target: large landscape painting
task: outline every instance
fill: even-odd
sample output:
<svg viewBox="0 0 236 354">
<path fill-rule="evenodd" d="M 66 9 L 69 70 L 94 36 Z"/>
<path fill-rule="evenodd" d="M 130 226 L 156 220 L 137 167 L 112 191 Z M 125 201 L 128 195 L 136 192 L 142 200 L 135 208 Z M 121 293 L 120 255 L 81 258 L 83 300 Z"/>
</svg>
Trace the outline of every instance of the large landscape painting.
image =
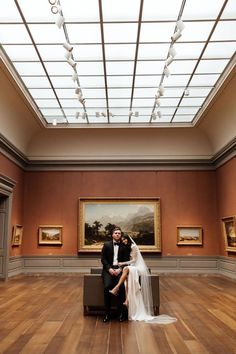
<svg viewBox="0 0 236 354">
<path fill-rule="evenodd" d="M 160 227 L 160 199 L 79 199 L 79 251 L 100 251 L 104 242 L 111 239 L 111 233 L 115 226 L 119 226 L 122 230 L 123 234 L 129 234 L 139 246 L 142 251 L 157 252 L 161 252 Z"/>
</svg>

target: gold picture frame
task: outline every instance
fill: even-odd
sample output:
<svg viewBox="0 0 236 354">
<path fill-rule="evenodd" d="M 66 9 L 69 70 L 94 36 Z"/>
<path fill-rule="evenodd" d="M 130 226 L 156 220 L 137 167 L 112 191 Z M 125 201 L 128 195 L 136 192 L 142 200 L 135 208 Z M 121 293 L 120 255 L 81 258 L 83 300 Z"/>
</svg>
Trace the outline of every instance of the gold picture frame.
<svg viewBox="0 0 236 354">
<path fill-rule="evenodd" d="M 177 244 L 178 246 L 187 245 L 193 245 L 202 246 L 203 242 L 203 230 L 201 226 L 177 226 Z"/>
<path fill-rule="evenodd" d="M 24 226 L 16 224 L 18 225 L 14 225 L 13 229 L 12 240 L 12 246 L 19 246 L 22 244 L 23 228 L 23 227 Z"/>
<path fill-rule="evenodd" d="M 62 229 L 63 229 L 62 225 L 40 225 L 38 231 L 38 244 L 41 245 L 62 245 Z"/>
<path fill-rule="evenodd" d="M 160 215 L 160 198 L 147 198 L 79 198 L 78 219 L 79 223 L 78 228 L 78 252 L 100 252 L 104 242 L 111 239 L 111 235 L 112 229 L 116 226 L 121 227 L 123 233 L 130 235 L 135 241 L 142 252 L 161 252 L 161 238 Z"/>
<path fill-rule="evenodd" d="M 236 252 L 236 217 L 234 216 L 228 216 L 230 217 L 226 217 L 222 218 L 222 224 L 223 234 L 225 245 L 225 250 L 231 252 Z"/>
</svg>

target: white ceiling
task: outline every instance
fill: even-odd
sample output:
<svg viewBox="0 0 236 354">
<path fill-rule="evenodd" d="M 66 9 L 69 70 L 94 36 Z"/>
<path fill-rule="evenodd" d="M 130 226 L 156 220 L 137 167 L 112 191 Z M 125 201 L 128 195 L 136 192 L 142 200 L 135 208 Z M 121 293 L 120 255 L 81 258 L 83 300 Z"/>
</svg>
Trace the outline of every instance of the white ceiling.
<svg viewBox="0 0 236 354">
<path fill-rule="evenodd" d="M 31 96 L 39 116 L 51 127 L 53 122 L 66 127 L 77 126 L 106 126 L 117 125 L 128 126 L 165 124 L 170 126 L 185 123 L 190 124 L 196 121 L 203 112 L 204 106 L 214 92 L 222 74 L 235 54 L 236 40 L 236 0 L 167 0 L 163 1 L 153 0 L 72 0 L 50 1 L 53 5 L 47 0 L 0 0 L 1 5 L 0 20 L 0 40 L 2 52 L 7 55 Z M 71 66 L 64 55 L 69 52 L 62 46 L 66 41 L 72 45 L 71 58 L 77 65 Z M 183 23 L 185 28 L 180 28 L 180 38 L 176 40 L 170 39 Z M 177 52 L 168 66 L 166 61 L 170 56 L 170 47 Z M 55 23 L 61 15 L 65 21 L 60 28 Z M 164 94 L 156 100 L 161 84 L 164 88 Z M 168 77 L 163 73 L 166 67 L 170 73 Z M 75 93 L 76 87 L 80 92 L 82 99 Z M 72 80 L 72 74 L 77 74 L 76 81 Z"/>
</svg>

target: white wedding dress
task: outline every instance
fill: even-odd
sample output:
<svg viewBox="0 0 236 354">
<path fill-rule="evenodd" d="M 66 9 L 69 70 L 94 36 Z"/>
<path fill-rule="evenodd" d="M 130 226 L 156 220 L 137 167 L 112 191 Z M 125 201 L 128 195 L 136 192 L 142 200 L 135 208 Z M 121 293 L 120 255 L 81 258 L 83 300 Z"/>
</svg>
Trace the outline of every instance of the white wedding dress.
<svg viewBox="0 0 236 354">
<path fill-rule="evenodd" d="M 152 291 L 151 286 L 150 274 L 137 245 L 136 245 L 132 239 L 131 252 L 131 260 L 122 264 L 127 266 L 129 270 L 126 286 L 127 286 L 128 312 L 129 320 L 140 321 L 145 321 L 149 323 L 166 324 L 172 323 L 178 320 L 176 318 L 165 315 L 154 316 L 153 311 Z"/>
</svg>

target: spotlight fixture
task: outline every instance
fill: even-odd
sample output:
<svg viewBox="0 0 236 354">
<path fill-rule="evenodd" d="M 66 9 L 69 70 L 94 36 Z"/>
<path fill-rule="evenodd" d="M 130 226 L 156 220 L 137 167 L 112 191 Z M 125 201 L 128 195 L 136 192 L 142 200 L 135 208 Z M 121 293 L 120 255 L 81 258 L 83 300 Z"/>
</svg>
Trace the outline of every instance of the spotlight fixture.
<svg viewBox="0 0 236 354">
<path fill-rule="evenodd" d="M 181 32 L 182 32 L 185 26 L 184 25 L 183 21 L 182 20 L 178 20 L 176 24 L 177 25 L 177 29 Z"/>
<path fill-rule="evenodd" d="M 171 64 L 173 62 L 174 58 L 171 56 L 169 56 L 166 61 L 165 64 L 167 66 Z"/>
<path fill-rule="evenodd" d="M 63 27 L 64 21 L 65 21 L 63 16 L 60 14 L 59 15 L 56 21 L 57 22 L 55 22 L 59 29 L 61 29 L 62 25 Z"/>
<path fill-rule="evenodd" d="M 80 114 L 80 112 L 76 112 L 75 117 L 77 120 L 79 118 Z"/>
<path fill-rule="evenodd" d="M 136 118 L 139 117 L 139 112 L 137 111 L 135 111 L 134 115 Z"/>
<path fill-rule="evenodd" d="M 48 0 L 50 4 L 51 5 L 55 5 L 57 2 L 57 0 Z"/>
<path fill-rule="evenodd" d="M 72 54 L 70 54 L 72 53 L 68 51 L 65 53 L 65 57 L 68 61 L 70 59 Z"/>
<path fill-rule="evenodd" d="M 51 9 L 51 11 L 53 14 L 57 14 L 58 12 L 59 11 L 57 6 L 52 6 Z"/>
<path fill-rule="evenodd" d="M 155 100 L 155 103 L 158 108 L 159 107 L 160 107 L 161 102 L 160 101 L 157 97 Z"/>
<path fill-rule="evenodd" d="M 84 111 L 82 114 L 82 119 L 85 119 L 87 115 Z"/>
<path fill-rule="evenodd" d="M 168 53 L 173 59 L 176 55 L 177 54 L 175 48 L 172 46 L 171 46 Z"/>
<path fill-rule="evenodd" d="M 105 112 L 101 112 L 101 114 L 104 118 L 105 117 L 107 116 Z"/>
<path fill-rule="evenodd" d="M 156 113 L 154 111 L 151 115 L 152 119 L 155 120 L 156 120 Z"/>
<path fill-rule="evenodd" d="M 57 119 L 55 119 L 57 118 L 53 119 L 52 124 L 54 126 L 58 125 L 57 124 Z"/>
<path fill-rule="evenodd" d="M 164 94 L 165 89 L 164 89 L 163 85 L 160 85 L 158 89 L 159 95 L 161 96 L 165 95 Z"/>
<path fill-rule="evenodd" d="M 75 71 L 72 76 L 72 79 L 75 83 L 78 79 L 78 75 Z"/>
<path fill-rule="evenodd" d="M 73 49 L 73 47 L 70 43 L 66 42 L 63 44 L 63 46 L 67 51 L 71 52 Z"/>
<path fill-rule="evenodd" d="M 174 42 L 178 40 L 182 35 L 180 31 L 176 31 L 171 38 L 172 41 Z"/>
<path fill-rule="evenodd" d="M 133 112 L 131 110 L 129 113 L 129 117 L 130 119 L 133 114 Z"/>
<path fill-rule="evenodd" d="M 109 112 L 109 116 L 114 117 L 114 114 L 111 112 Z"/>
<path fill-rule="evenodd" d="M 74 69 L 77 64 L 77 63 L 71 58 L 70 57 L 67 61 Z"/>
<path fill-rule="evenodd" d="M 189 96 L 190 92 L 189 93 L 189 89 L 185 89 L 184 92 L 184 96 Z"/>
<path fill-rule="evenodd" d="M 82 94 L 81 93 L 81 90 L 78 86 L 75 90 L 75 94 L 78 95 Z"/>
<path fill-rule="evenodd" d="M 95 116 L 99 118 L 100 116 L 100 112 L 95 112 Z"/>
<path fill-rule="evenodd" d="M 168 78 L 170 75 L 170 71 L 167 66 L 165 66 L 164 71 L 164 75 Z"/>
<path fill-rule="evenodd" d="M 156 111 L 158 112 L 156 113 L 159 118 L 163 117 L 162 116 L 162 113 L 160 111 Z"/>
</svg>

